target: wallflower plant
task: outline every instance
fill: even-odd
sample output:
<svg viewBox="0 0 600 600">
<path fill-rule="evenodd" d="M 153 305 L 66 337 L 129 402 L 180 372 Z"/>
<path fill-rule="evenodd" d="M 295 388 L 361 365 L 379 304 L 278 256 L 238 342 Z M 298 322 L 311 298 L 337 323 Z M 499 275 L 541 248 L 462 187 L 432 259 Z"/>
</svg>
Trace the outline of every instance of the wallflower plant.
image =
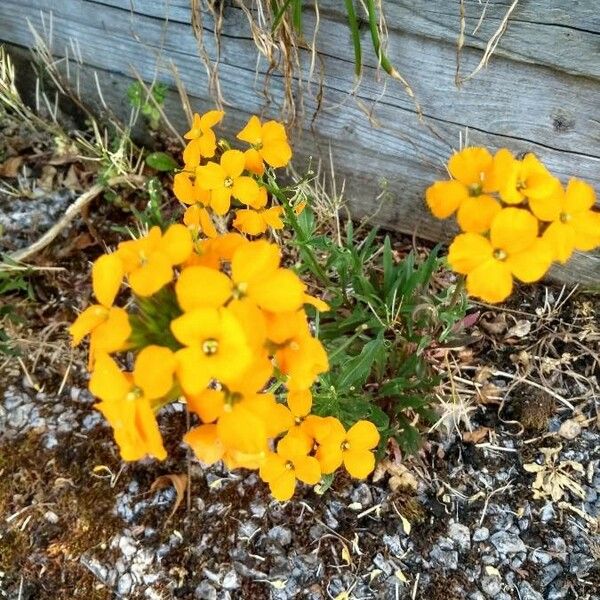
<svg viewBox="0 0 600 600">
<path fill-rule="evenodd" d="M 181 223 L 166 224 L 159 212 L 141 222 L 147 226 L 139 237 L 124 241 L 92 264 L 92 285 L 96 302 L 83 311 L 70 328 L 74 346 L 89 338 L 90 390 L 99 401 L 96 406 L 111 425 L 123 460 L 131 461 L 150 456 L 163 461 L 167 456 L 159 426 L 161 408 L 174 401 L 185 401 L 194 425 L 182 438 L 204 465 L 222 461 L 229 469 L 256 469 L 277 500 L 290 499 L 299 484 L 328 484 L 340 467 L 356 478 L 368 477 L 392 437 L 406 453 L 418 449 L 421 427 L 437 419 L 432 409 L 437 378 L 428 361 L 428 352 L 454 343 L 468 306 L 460 278 L 449 284 L 437 247 L 425 259 L 412 252 L 400 259 L 393 251 L 391 240 L 374 229 L 364 232 L 349 220 L 338 236 L 328 234 L 311 208 L 312 200 L 301 185 L 281 186 L 275 169 L 285 167 L 293 156 L 283 124 L 252 117 L 237 136 L 239 149 L 214 133 L 225 115 L 218 110 L 194 116 L 183 155 L 183 167 L 174 174 L 173 193 L 185 208 Z M 565 189 L 531 153 L 520 160 L 504 149 L 493 155 L 483 148 L 466 148 L 449 158 L 449 180 L 434 183 L 425 194 L 434 216 L 445 219 L 455 213 L 462 231 L 451 244 L 447 261 L 455 272 L 466 276 L 467 292 L 493 303 L 510 295 L 514 277 L 527 283 L 542 277 L 554 259 L 564 263 L 575 249 L 588 250 L 600 245 L 600 227 L 593 188 L 573 178 Z"/>
<path fill-rule="evenodd" d="M 587 183 L 575 178 L 570 179 L 566 188 L 531 152 L 518 159 L 506 149 L 499 149 L 494 156 L 486 148 L 468 147 L 450 156 L 447 167 L 451 179 L 436 182 L 426 190 L 426 201 L 435 218 L 445 219 L 456 213 L 457 222 L 462 232 L 456 236 L 449 249 L 448 262 L 453 270 L 465 277 L 468 294 L 492 303 L 501 302 L 511 295 L 514 279 L 527 283 L 538 281 L 545 275 L 553 262 L 567 263 L 575 250 L 590 251 L 600 246 L 600 212 L 594 210 L 596 198 L 594 189 Z"/>
</svg>

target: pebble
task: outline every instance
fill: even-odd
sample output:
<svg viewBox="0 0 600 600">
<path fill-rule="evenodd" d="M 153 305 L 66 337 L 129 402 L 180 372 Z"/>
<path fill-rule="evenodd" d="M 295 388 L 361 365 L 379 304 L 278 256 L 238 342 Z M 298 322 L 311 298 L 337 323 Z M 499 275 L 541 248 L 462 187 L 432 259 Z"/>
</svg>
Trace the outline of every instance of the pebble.
<svg viewBox="0 0 600 600">
<path fill-rule="evenodd" d="M 353 491 L 351 497 L 352 502 L 356 502 L 360 503 L 363 508 L 371 506 L 373 502 L 373 496 L 370 488 L 367 484 L 363 482 L 356 487 Z"/>
<path fill-rule="evenodd" d="M 207 580 L 203 580 L 194 590 L 194 598 L 197 600 L 217 600 L 217 591 L 215 587 L 209 582 Z"/>
<path fill-rule="evenodd" d="M 444 550 L 436 545 L 429 554 L 430 557 L 439 564 L 442 568 L 446 569 L 455 570 L 458 568 L 458 563 L 459 559 L 458 552 L 453 550 L 452 551 Z"/>
<path fill-rule="evenodd" d="M 546 523 L 551 520 L 555 519 L 556 515 L 554 508 L 552 504 L 548 502 L 542 508 L 539 513 L 539 517 L 542 523 Z"/>
<path fill-rule="evenodd" d="M 470 531 L 468 527 L 462 524 L 458 523 L 452 523 L 449 527 L 448 531 L 448 535 L 458 546 L 461 551 L 466 552 L 470 549 L 471 545 L 471 536 Z"/>
<path fill-rule="evenodd" d="M 238 589 L 240 586 L 240 582 L 239 577 L 237 573 L 234 569 L 230 569 L 224 576 L 221 585 L 224 589 L 229 590 Z"/>
<path fill-rule="evenodd" d="M 136 546 L 134 542 L 130 537 L 126 536 L 122 536 L 120 539 L 118 544 L 121 551 L 126 558 L 131 558 L 135 554 L 137 550 Z"/>
<path fill-rule="evenodd" d="M 131 591 L 133 584 L 132 576 L 128 573 L 124 573 L 118 580 L 117 589 L 117 593 L 123 596 L 128 595 Z"/>
<path fill-rule="evenodd" d="M 511 534 L 505 531 L 501 531 L 492 535 L 490 539 L 491 543 L 495 546 L 498 552 L 503 555 L 515 554 L 521 552 L 526 552 L 526 548 L 525 545 L 519 536 Z"/>
<path fill-rule="evenodd" d="M 268 531 L 267 535 L 269 539 L 276 542 L 282 546 L 287 546 L 291 543 L 292 539 L 292 532 L 287 528 L 279 525 L 272 528 Z"/>
<path fill-rule="evenodd" d="M 54 524 L 58 523 L 59 519 L 58 515 L 52 511 L 48 511 L 44 513 L 44 519 L 48 522 L 52 524 Z"/>
<path fill-rule="evenodd" d="M 572 440 L 579 436 L 581 432 L 581 426 L 578 422 L 573 419 L 570 419 L 563 422 L 560 427 L 558 431 L 558 435 L 564 439 L 568 440 Z"/>
<path fill-rule="evenodd" d="M 488 539 L 490 535 L 489 529 L 486 527 L 480 527 L 475 530 L 473 534 L 472 538 L 474 542 L 479 542 L 484 541 Z"/>
<path fill-rule="evenodd" d="M 518 588 L 521 600 L 543 600 L 542 594 L 534 590 L 532 586 L 526 581 L 522 581 L 519 585 Z"/>
<path fill-rule="evenodd" d="M 544 589 L 551 583 L 560 575 L 562 574 L 564 569 L 560 563 L 555 562 L 546 566 L 542 571 L 540 578 L 540 584 Z"/>
<path fill-rule="evenodd" d="M 496 598 L 502 589 L 502 580 L 497 576 L 484 575 L 480 581 L 480 586 L 482 590 L 487 596 L 492 598 Z"/>
</svg>

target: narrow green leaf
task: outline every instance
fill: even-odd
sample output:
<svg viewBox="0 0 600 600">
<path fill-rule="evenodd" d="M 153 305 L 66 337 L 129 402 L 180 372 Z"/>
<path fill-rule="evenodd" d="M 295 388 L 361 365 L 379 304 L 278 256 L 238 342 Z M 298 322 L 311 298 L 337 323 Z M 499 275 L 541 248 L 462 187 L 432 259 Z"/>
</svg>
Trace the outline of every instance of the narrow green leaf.
<svg viewBox="0 0 600 600">
<path fill-rule="evenodd" d="M 286 11 L 291 4 L 292 0 L 285 0 L 281 7 L 280 7 L 274 18 L 271 31 L 273 35 L 277 30 L 284 16 Z"/>
<path fill-rule="evenodd" d="M 156 152 L 149 154 L 146 158 L 146 164 L 152 168 L 159 171 L 173 171 L 178 168 L 178 164 L 172 156 L 164 152 Z"/>
<path fill-rule="evenodd" d="M 371 371 L 373 365 L 378 355 L 384 348 L 382 338 L 379 337 L 365 344 L 359 355 L 353 357 L 345 364 L 342 372 L 336 382 L 336 388 L 339 391 L 346 389 L 354 385 L 361 385 L 365 383 Z"/>
<path fill-rule="evenodd" d="M 358 21 L 355 9 L 354 8 L 353 0 L 345 0 L 348 23 L 351 33 L 352 42 L 354 51 L 355 65 L 355 73 L 357 77 L 360 77 L 362 72 L 362 51 Z"/>
</svg>

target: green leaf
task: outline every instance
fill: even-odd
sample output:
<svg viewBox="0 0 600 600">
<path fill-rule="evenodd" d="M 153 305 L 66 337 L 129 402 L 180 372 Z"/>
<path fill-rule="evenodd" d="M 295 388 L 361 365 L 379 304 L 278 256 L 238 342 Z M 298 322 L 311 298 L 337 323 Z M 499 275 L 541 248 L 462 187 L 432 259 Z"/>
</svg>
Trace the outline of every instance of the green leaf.
<svg viewBox="0 0 600 600">
<path fill-rule="evenodd" d="M 341 373 L 336 382 L 336 389 L 339 391 L 346 389 L 354 385 L 361 385 L 365 383 L 378 356 L 385 350 L 383 339 L 379 337 L 365 344 L 359 355 L 355 356 L 346 362 Z"/>
<path fill-rule="evenodd" d="M 355 73 L 357 77 L 360 77 L 362 70 L 362 51 L 358 20 L 354 7 L 353 0 L 345 0 L 348 23 L 351 33 L 352 42 L 354 51 L 355 65 Z"/>
<path fill-rule="evenodd" d="M 146 164 L 152 168 L 158 171 L 173 171 L 179 167 L 178 163 L 175 160 L 172 156 L 164 152 L 155 152 L 150 154 L 146 158 Z"/>
<path fill-rule="evenodd" d="M 273 34 L 276 32 L 284 16 L 286 11 L 291 4 L 292 0 L 286 0 L 279 9 L 274 18 L 271 30 Z"/>
</svg>

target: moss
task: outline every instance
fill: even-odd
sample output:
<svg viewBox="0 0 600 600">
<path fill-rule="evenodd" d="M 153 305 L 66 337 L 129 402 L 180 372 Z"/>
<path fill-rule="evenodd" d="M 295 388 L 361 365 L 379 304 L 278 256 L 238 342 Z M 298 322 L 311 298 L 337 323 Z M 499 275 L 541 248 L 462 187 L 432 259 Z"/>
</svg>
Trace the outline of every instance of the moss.
<svg viewBox="0 0 600 600">
<path fill-rule="evenodd" d="M 523 399 L 517 407 L 517 415 L 520 422 L 526 430 L 535 431 L 540 431 L 546 429 L 549 420 L 555 412 L 555 401 L 550 395 L 542 391 L 538 391 Z"/>
</svg>

